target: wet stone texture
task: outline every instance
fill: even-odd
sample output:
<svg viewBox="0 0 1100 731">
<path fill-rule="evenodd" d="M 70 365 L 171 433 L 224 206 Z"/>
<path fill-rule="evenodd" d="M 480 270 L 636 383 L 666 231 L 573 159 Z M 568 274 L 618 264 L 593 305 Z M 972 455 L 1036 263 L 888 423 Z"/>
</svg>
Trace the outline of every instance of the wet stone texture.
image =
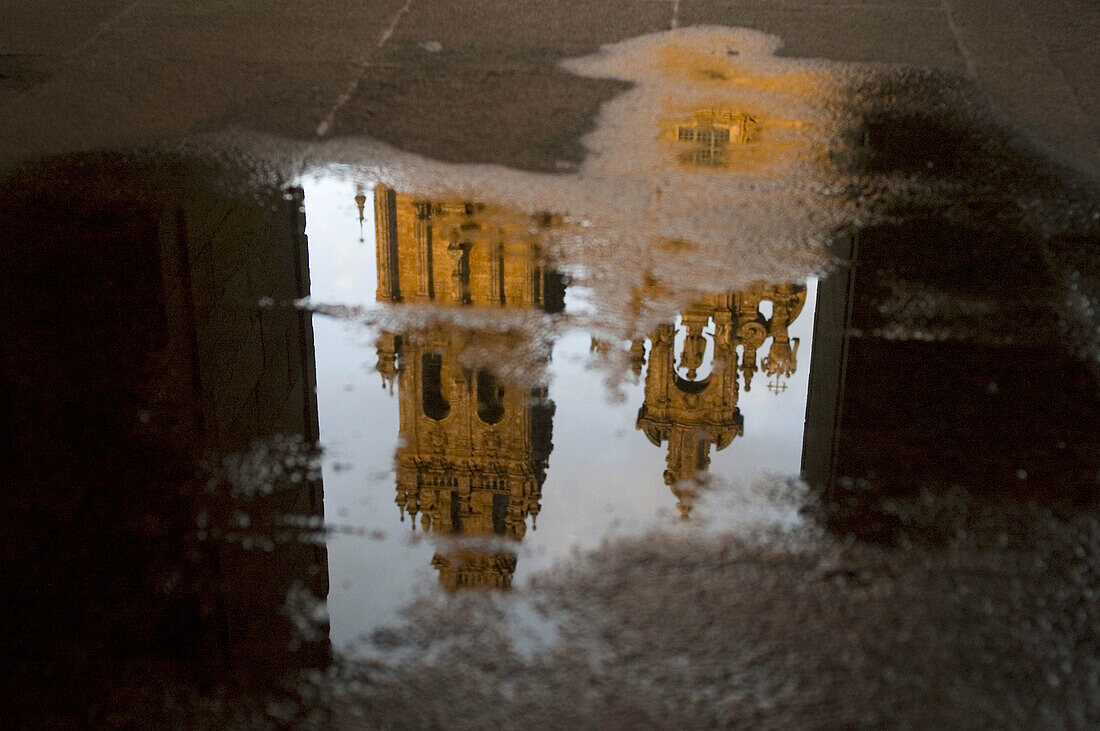
<svg viewBox="0 0 1100 731">
<path fill-rule="evenodd" d="M 4 484 L 5 656 L 14 689 L 3 720 L 17 727 L 338 727 L 1089 727 L 1099 724 L 1100 417 L 1100 205 L 1090 55 L 1075 44 L 1096 9 L 1022 2 L 996 14 L 981 2 L 733 3 L 703 1 L 474 3 L 93 3 L 77 12 L 62 1 L 35 11 L 0 3 L 0 307 L 0 475 Z M 1008 62 L 998 39 L 1018 39 L 1019 57 Z"/>
<path fill-rule="evenodd" d="M 29 154 L 156 139 L 237 125 L 305 140 L 320 128 L 370 136 L 441 160 L 495 162 L 528 169 L 553 170 L 559 160 L 578 162 L 575 139 L 588 128 L 593 103 L 609 98 L 614 89 L 585 80 L 564 81 L 554 66 L 559 59 L 590 53 L 601 45 L 677 26 L 707 25 L 755 28 L 784 38 L 784 56 L 927 65 L 969 71 L 1007 115 L 1071 161 L 1098 164 L 1094 51 L 1086 39 L 1100 20 L 1092 3 L 1025 0 L 1006 10 L 990 0 L 935 3 L 924 0 L 894 0 L 853 4 L 804 0 L 783 3 L 712 0 L 618 0 L 596 6 L 576 1 L 404 3 L 399 0 L 327 0 L 311 3 L 258 1 L 177 3 L 154 0 L 85 3 L 57 0 L 31 7 L 12 0 L 1 5 L 0 80 L 18 79 L 18 91 L 0 90 L 3 161 Z M 483 106 L 498 110 L 488 134 Z"/>
<path fill-rule="evenodd" d="M 587 565 L 550 578 L 532 592 L 551 617 L 563 616 L 560 644 L 532 658 L 511 649 L 500 629 L 510 619 L 493 606 L 411 607 L 409 621 L 380 644 L 398 643 L 407 660 L 392 666 L 343 666 L 334 699 L 341 721 L 395 726 L 513 724 L 518 715 L 535 728 L 568 725 L 730 727 L 855 726 L 907 724 L 1088 726 L 1095 717 L 1096 668 L 1095 603 L 1096 520 L 1061 525 L 1039 511 L 1028 515 L 1030 537 L 1041 540 L 1042 550 L 977 550 L 882 552 L 862 546 L 840 548 L 811 543 L 813 551 L 758 551 L 727 540 L 686 541 L 660 533 L 591 555 Z M 435 688 L 431 702 L 424 702 L 423 687 Z M 1086 565 L 1076 555 L 1083 550 L 1094 556 Z"/>
<path fill-rule="evenodd" d="M 317 417 L 311 407 L 312 355 L 306 352 L 309 320 L 293 313 L 260 313 L 254 305 L 260 293 L 293 296 L 301 291 L 301 222 L 292 196 L 249 201 L 208 187 L 209 168 L 180 162 L 150 163 L 121 156 L 89 156 L 54 164 L 6 187 L 5 299 L 8 326 L 3 351 L 6 426 L 4 483 L 23 488 L 6 496 L 5 561 L 20 569 L 8 586 L 5 617 L 11 627 L 12 655 L 23 711 L 52 724 L 156 716 L 163 699 L 179 693 L 193 703 L 210 678 L 235 674 L 245 686 L 268 687 L 294 666 L 315 664 L 328 655 L 325 641 L 287 653 L 291 626 L 281 609 L 296 576 L 324 595 L 324 574 L 308 570 L 324 564 L 323 545 L 285 546 L 292 537 L 279 515 L 320 513 L 320 481 L 306 478 Z M 220 466 L 205 465 L 206 455 L 247 450 L 254 439 L 280 433 L 300 435 L 287 451 L 300 475 L 266 474 L 259 487 L 226 488 Z M 241 517 L 251 515 L 256 530 L 283 544 L 279 551 L 242 550 L 240 540 L 206 540 L 209 534 L 242 532 Z M 248 247 L 259 245 L 264 256 L 249 255 Z"/>
</svg>

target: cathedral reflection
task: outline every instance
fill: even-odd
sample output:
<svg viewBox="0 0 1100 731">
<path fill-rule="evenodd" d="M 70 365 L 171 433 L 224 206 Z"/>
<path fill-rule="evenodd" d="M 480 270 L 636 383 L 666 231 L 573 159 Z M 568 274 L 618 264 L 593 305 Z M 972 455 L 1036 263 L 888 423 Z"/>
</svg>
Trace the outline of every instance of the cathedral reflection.
<svg viewBox="0 0 1100 731">
<path fill-rule="evenodd" d="M 722 450 L 744 433 L 744 420 L 739 407 L 739 389 L 751 390 L 753 377 L 761 368 L 769 379 L 768 388 L 777 394 L 787 388 L 785 381 L 797 370 L 798 340 L 789 338 L 788 330 L 805 306 L 806 290 L 803 285 L 757 283 L 745 289 L 707 296 L 680 314 L 679 324 L 661 324 L 650 336 L 649 362 L 645 377 L 645 397 L 635 424 L 655 446 L 668 445 L 664 480 L 677 498 L 677 507 L 684 518 L 690 514 L 702 477 L 709 467 L 711 449 Z M 803 125 L 800 121 L 775 118 L 737 109 L 706 108 L 662 121 L 662 139 L 671 144 L 678 162 L 689 167 L 722 170 L 759 167 L 804 152 L 804 143 L 786 133 Z M 630 352 L 636 376 L 645 368 L 645 341 L 633 341 Z M 758 365 L 758 352 L 767 345 L 768 349 Z"/>
<path fill-rule="evenodd" d="M 386 385 L 399 393 L 400 443 L 395 458 L 397 505 L 425 532 L 520 541 L 538 513 L 551 445 L 553 404 L 547 400 L 545 370 L 551 348 L 527 327 L 504 332 L 477 330 L 448 317 L 447 311 L 562 311 L 565 287 L 560 276 L 546 268 L 543 245 L 546 233 L 561 223 L 553 214 L 529 215 L 492 204 L 409 194 L 379 184 L 374 191 L 377 300 L 404 307 L 421 319 L 415 324 L 382 332 L 377 341 L 378 369 Z M 759 284 L 746 289 L 708 296 L 682 314 L 679 325 L 665 324 L 652 333 L 644 401 L 635 424 L 655 445 L 668 447 L 665 481 L 676 495 L 681 513 L 687 516 L 713 449 L 722 450 L 744 431 L 738 389 L 750 390 L 754 374 L 763 370 L 777 394 L 795 370 L 798 342 L 788 337 L 788 328 L 802 310 L 807 295 L 803 286 Z M 794 151 L 797 145 L 783 135 L 799 123 L 736 110 L 699 109 L 662 123 L 661 138 L 680 165 L 717 170 L 763 166 Z M 437 552 L 432 561 L 445 588 L 510 586 L 516 563 L 514 551 L 461 549 Z M 517 358 L 539 375 L 521 385 L 497 372 L 501 363 L 513 367 Z M 645 365 L 645 342 L 634 341 L 629 354 L 638 375 Z M 360 190 L 355 197 L 361 225 L 365 217 L 366 195 Z M 594 340 L 596 351 L 609 346 Z"/>
<path fill-rule="evenodd" d="M 397 506 L 426 532 L 520 541 L 538 513 L 551 445 L 553 402 L 547 401 L 544 368 L 549 359 L 549 346 L 530 333 L 476 331 L 446 320 L 381 334 L 378 340 L 378 368 L 387 386 L 397 385 L 400 415 L 400 444 L 396 456 Z M 539 236 L 555 222 L 551 215 L 527 216 L 476 203 L 425 200 L 380 186 L 375 191 L 378 299 L 385 302 L 557 312 L 563 308 L 564 288 L 561 277 L 544 267 Z M 517 562 L 514 551 L 463 548 L 437 552 L 432 561 L 448 591 L 470 587 L 509 588 Z M 540 376 L 535 385 L 517 385 L 485 365 L 472 365 L 462 357 L 474 351 L 530 360 Z"/>
<path fill-rule="evenodd" d="M 788 329 L 801 312 L 806 300 L 805 286 L 788 284 L 772 285 L 760 283 L 744 290 L 709 296 L 681 313 L 679 324 L 661 324 L 651 336 L 648 366 L 645 377 L 645 400 L 638 414 L 636 425 L 656 447 L 666 443 L 668 451 L 664 479 L 677 497 L 680 513 L 687 518 L 698 493 L 699 478 L 709 468 L 711 447 L 721 451 L 744 432 L 744 419 L 738 405 L 740 384 L 749 392 L 754 374 L 761 368 L 770 379 L 769 389 L 778 393 L 786 388 L 784 381 L 796 371 L 798 340 L 789 338 Z M 644 367 L 644 344 L 637 340 L 630 347 L 636 373 Z M 757 364 L 758 352 L 771 340 L 766 356 Z M 709 359 L 709 374 L 699 375 Z M 770 305 L 770 316 L 764 315 L 765 304 Z"/>
</svg>

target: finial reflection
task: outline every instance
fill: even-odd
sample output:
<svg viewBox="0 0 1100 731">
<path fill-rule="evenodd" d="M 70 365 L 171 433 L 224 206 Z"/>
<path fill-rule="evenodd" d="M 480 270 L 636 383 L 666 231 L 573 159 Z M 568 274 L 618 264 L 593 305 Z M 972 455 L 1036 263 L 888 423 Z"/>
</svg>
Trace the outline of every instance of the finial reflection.
<svg viewBox="0 0 1100 731">
<path fill-rule="evenodd" d="M 365 206 L 366 202 L 366 197 L 361 187 L 357 187 L 355 198 L 356 205 L 358 212 L 359 232 L 360 230 L 359 242 L 360 244 L 364 243 L 364 235 L 363 231 Z"/>
</svg>

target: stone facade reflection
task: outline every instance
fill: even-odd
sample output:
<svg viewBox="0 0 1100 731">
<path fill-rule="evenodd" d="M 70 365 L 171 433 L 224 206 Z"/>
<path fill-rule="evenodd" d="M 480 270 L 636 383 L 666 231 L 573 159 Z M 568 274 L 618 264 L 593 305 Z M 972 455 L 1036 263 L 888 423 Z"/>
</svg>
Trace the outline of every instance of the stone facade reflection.
<svg viewBox="0 0 1100 731">
<path fill-rule="evenodd" d="M 533 334 L 478 332 L 446 320 L 398 332 L 383 332 L 378 339 L 378 368 L 386 385 L 397 386 L 400 414 L 400 445 L 395 456 L 398 507 L 426 532 L 520 540 L 537 515 L 550 452 L 553 405 L 546 398 L 545 383 L 519 386 L 500 378 L 491 367 L 469 366 L 462 355 L 476 351 L 535 359 L 538 371 L 549 361 L 549 344 L 535 342 Z M 384 302 L 433 304 L 457 308 L 473 306 L 561 311 L 564 289 L 560 277 L 544 267 L 539 236 L 555 222 L 551 215 L 527 216 L 471 202 L 425 200 L 378 185 L 375 196 L 378 279 L 377 299 Z M 514 551 L 462 549 L 436 553 L 432 561 L 445 588 L 509 588 L 517 561 Z"/>
<path fill-rule="evenodd" d="M 803 135 L 806 130 L 805 121 L 771 116 L 758 110 L 745 109 L 703 108 L 680 114 L 672 114 L 661 120 L 660 138 L 669 148 L 678 164 L 695 172 L 760 172 L 775 164 L 788 164 L 798 159 L 812 159 L 824 151 Z"/>
<path fill-rule="evenodd" d="M 709 468 L 711 448 L 722 450 L 743 433 L 744 421 L 738 405 L 740 386 L 750 391 L 754 374 L 762 369 L 772 380 L 768 388 L 778 393 L 786 387 L 784 382 L 797 368 L 798 340 L 789 338 L 788 329 L 805 305 L 806 291 L 802 285 L 769 285 L 761 283 L 744 290 L 709 296 L 680 314 L 680 325 L 660 324 L 650 338 L 649 363 L 645 364 L 644 343 L 639 339 L 630 347 L 636 374 L 645 367 L 645 399 L 635 424 L 656 447 L 667 443 L 668 452 L 664 479 L 677 497 L 680 512 L 686 518 L 697 495 L 699 477 Z M 758 354 L 770 339 L 768 350 L 758 366 Z M 761 311 L 763 303 L 771 304 L 770 318 Z M 699 377 L 709 361 L 709 374 Z"/>
<path fill-rule="evenodd" d="M 695 111 L 690 118 L 674 123 L 664 122 L 663 136 L 681 143 L 682 149 L 678 157 L 680 162 L 688 165 L 708 167 L 728 167 L 730 147 L 747 144 L 759 130 L 761 126 L 754 117 L 746 113 L 727 110 L 708 109 Z"/>
</svg>

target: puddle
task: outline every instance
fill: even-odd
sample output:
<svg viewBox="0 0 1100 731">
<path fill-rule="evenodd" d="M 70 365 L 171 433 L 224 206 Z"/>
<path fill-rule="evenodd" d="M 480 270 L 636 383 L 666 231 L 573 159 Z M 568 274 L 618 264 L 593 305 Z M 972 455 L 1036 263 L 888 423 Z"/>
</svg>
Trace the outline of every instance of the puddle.
<svg viewBox="0 0 1100 731">
<path fill-rule="evenodd" d="M 540 259 L 546 222 L 530 214 L 484 215 L 477 205 L 424 202 L 381 186 L 363 198 L 363 219 L 376 224 L 358 240 L 357 188 L 349 182 L 316 177 L 303 184 L 311 263 L 311 301 L 355 303 L 355 316 L 314 321 L 326 514 L 330 522 L 348 523 L 385 536 L 382 546 L 340 537 L 329 546 L 332 641 L 343 648 L 386 617 L 378 602 L 394 611 L 435 574 L 448 591 L 466 587 L 510 587 L 578 550 L 592 549 L 612 534 L 632 532 L 690 513 L 696 487 L 688 487 L 703 474 L 731 483 L 799 472 L 809 368 L 798 369 L 797 352 L 812 353 L 816 279 L 805 285 L 765 285 L 712 295 L 630 342 L 608 321 L 595 337 L 586 326 L 590 316 L 571 317 L 569 285 Z M 457 534 L 470 539 L 499 537 L 491 547 L 450 549 L 438 539 Z"/>
<path fill-rule="evenodd" d="M 156 150 L 94 153 L 29 163 L 5 182 L 3 218 L 11 243 L 3 271 L 9 333 L 4 345 L 7 473 L 15 524 L 3 547 L 17 573 L 7 609 L 28 704 L 58 718 L 120 724 L 145 712 L 240 725 L 515 725 L 803 725 L 822 708 L 840 725 L 893 722 L 930 693 L 941 699 L 943 721 L 1076 724 L 1096 720 L 1096 495 L 1099 478 L 1095 245 L 1100 238 L 1096 188 L 1033 153 L 980 104 L 969 84 L 938 72 L 777 59 L 778 39 L 748 30 L 687 28 L 626 41 L 563 64 L 572 73 L 634 84 L 600 109 L 580 167 L 553 175 L 430 161 L 360 138 L 297 145 L 233 131 Z M 81 677 L 60 701 L 39 681 L 69 673 Z M 252 167 L 231 162 L 241 146 L 272 153 Z"/>
</svg>

